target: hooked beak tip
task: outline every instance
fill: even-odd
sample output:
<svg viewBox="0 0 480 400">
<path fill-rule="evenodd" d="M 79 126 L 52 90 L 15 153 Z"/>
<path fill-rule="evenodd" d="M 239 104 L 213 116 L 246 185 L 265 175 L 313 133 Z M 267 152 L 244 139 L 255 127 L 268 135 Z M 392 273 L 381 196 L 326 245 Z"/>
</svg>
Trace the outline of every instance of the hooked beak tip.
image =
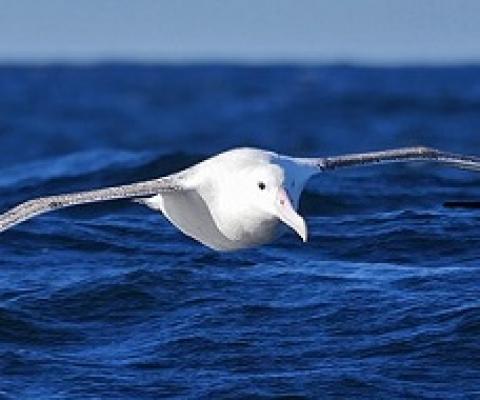
<svg viewBox="0 0 480 400">
<path fill-rule="evenodd" d="M 302 237 L 303 242 L 306 243 L 308 240 L 308 236 L 306 231 L 305 233 Z"/>
<path fill-rule="evenodd" d="M 291 223 L 294 221 L 288 221 L 287 224 L 288 225 L 299 235 L 302 240 L 303 243 L 306 243 L 308 240 L 308 231 L 305 220 L 299 214 L 296 222 L 295 220 L 296 223 Z"/>
<path fill-rule="evenodd" d="M 306 243 L 308 240 L 308 230 L 305 221 L 303 221 L 303 229 L 297 232 L 301 238 L 304 243 Z"/>
</svg>

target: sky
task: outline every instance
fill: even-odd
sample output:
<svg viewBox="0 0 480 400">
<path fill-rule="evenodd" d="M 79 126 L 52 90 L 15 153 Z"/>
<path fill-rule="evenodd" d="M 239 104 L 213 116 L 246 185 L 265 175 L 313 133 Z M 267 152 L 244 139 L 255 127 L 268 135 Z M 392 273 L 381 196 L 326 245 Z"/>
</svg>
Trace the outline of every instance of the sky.
<svg viewBox="0 0 480 400">
<path fill-rule="evenodd" d="M 422 63 L 433 64 L 475 62 L 480 61 L 480 1 L 474 0 L 219 0 L 0 0 L 0 62 L 90 62 L 118 60 L 192 62 L 190 61 L 287 62 L 401 64 Z"/>
</svg>

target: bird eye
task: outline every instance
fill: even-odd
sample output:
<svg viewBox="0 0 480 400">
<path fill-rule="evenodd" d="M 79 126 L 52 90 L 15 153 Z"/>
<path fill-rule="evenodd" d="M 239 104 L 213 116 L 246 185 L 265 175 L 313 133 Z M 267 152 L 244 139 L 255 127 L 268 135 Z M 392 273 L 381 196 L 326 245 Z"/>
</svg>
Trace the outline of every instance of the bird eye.
<svg viewBox="0 0 480 400">
<path fill-rule="evenodd" d="M 261 181 L 259 183 L 258 181 L 258 186 L 260 190 L 264 190 L 266 187 L 265 183 Z"/>
</svg>

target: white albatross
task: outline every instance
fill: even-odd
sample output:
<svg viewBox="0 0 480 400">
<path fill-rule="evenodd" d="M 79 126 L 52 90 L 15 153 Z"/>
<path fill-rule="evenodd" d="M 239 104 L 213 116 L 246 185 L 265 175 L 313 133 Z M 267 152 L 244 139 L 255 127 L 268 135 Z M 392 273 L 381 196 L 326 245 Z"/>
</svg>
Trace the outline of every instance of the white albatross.
<svg viewBox="0 0 480 400">
<path fill-rule="evenodd" d="M 282 222 L 294 230 L 303 240 L 307 241 L 307 227 L 304 219 L 297 212 L 300 196 L 309 178 L 318 173 L 345 167 L 352 167 L 391 162 L 430 161 L 446 164 L 458 168 L 480 171 L 480 158 L 455 154 L 424 147 L 410 147 L 383 151 L 319 158 L 294 158 L 254 148 L 238 148 L 221 153 L 184 170 L 168 176 L 146 181 L 88 191 L 42 197 L 24 202 L 0 215 L 0 232 L 42 213 L 74 205 L 129 198 L 162 212 L 170 222 L 185 234 L 213 249 L 220 251 L 230 251 L 265 244 L 275 239 L 281 231 Z"/>
</svg>

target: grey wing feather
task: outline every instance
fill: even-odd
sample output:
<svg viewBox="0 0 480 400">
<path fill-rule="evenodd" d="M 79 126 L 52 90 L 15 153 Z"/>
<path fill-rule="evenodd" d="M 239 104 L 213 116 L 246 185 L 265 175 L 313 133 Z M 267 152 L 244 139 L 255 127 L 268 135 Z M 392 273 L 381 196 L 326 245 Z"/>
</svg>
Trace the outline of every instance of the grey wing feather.
<svg viewBox="0 0 480 400">
<path fill-rule="evenodd" d="M 430 161 L 442 163 L 461 169 L 480 171 L 480 157 L 468 156 L 445 152 L 436 149 L 425 147 L 409 147 L 404 148 L 373 152 L 353 154 L 338 156 L 313 159 L 308 159 L 308 163 L 317 166 L 321 171 L 332 170 L 339 168 L 362 166 L 385 163 L 415 161 Z"/>
<path fill-rule="evenodd" d="M 58 209 L 82 204 L 128 198 L 136 198 L 155 195 L 159 193 L 184 190 L 179 179 L 167 177 L 125 185 L 104 188 L 95 190 L 66 194 L 43 197 L 24 202 L 0 215 L 0 233 L 28 219 L 41 214 Z"/>
</svg>

